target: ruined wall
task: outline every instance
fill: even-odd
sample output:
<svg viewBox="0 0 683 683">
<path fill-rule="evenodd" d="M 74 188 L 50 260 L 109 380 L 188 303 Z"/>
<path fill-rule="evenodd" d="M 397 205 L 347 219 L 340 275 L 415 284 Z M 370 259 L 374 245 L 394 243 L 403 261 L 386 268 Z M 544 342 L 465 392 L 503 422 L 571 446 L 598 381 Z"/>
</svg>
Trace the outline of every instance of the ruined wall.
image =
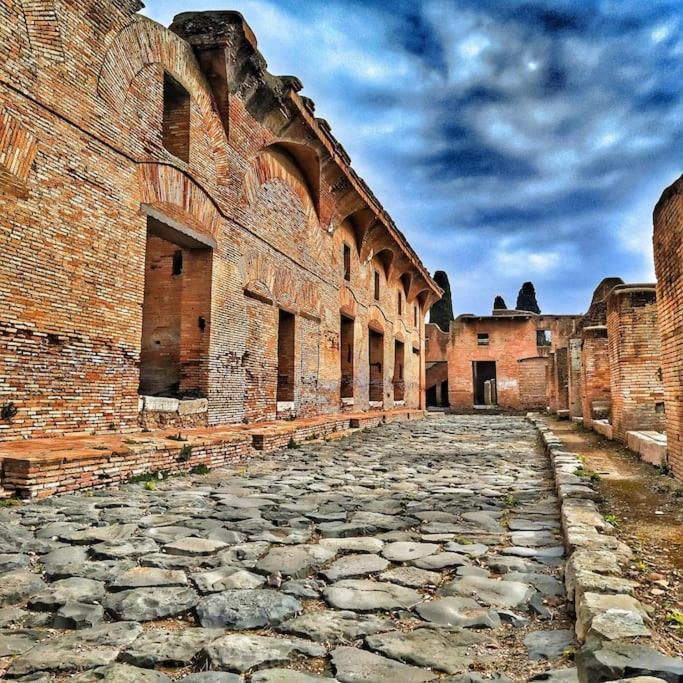
<svg viewBox="0 0 683 683">
<path fill-rule="evenodd" d="M 519 399 L 521 408 L 527 410 L 545 410 L 548 403 L 548 393 L 549 387 L 547 381 L 547 371 L 549 359 L 545 357 L 533 357 L 520 360 L 518 363 L 519 389 Z"/>
<path fill-rule="evenodd" d="M 678 479 L 683 479 L 683 336 L 683 210 L 683 175 L 664 192 L 654 210 L 654 251 L 657 286 L 658 317 L 661 343 L 661 362 L 665 399 L 668 460 L 674 474 Z"/>
<path fill-rule="evenodd" d="M 0 281 L 0 404 L 15 406 L 17 415 L 0 421 L 0 438 L 42 436 L 67 432 L 136 428 L 143 322 L 154 300 L 145 300 L 145 258 L 149 216 L 205 252 L 206 264 L 194 270 L 192 289 L 181 322 L 181 388 L 198 386 L 208 399 L 209 424 L 276 417 L 278 307 L 295 313 L 295 413 L 305 415 L 340 410 L 340 310 L 352 301 L 358 373 L 354 400 L 360 409 L 368 406 L 368 323 L 380 317 L 385 330 L 387 391 L 392 385 L 394 337 L 414 351 L 406 354 L 406 405 L 419 406 L 424 385 L 422 313 L 440 293 L 409 246 L 348 164 L 349 159 L 324 122 L 314 118 L 311 102 L 297 96 L 297 79 L 269 75 L 251 32 L 235 12 L 181 15 L 170 30 L 134 13 L 141 6 L 134 0 L 50 0 L 52 11 L 38 22 L 27 21 L 23 6 L 13 0 L 0 1 Z M 349 284 L 340 265 L 344 222 L 354 238 L 356 274 Z M 373 301 L 371 265 L 378 262 L 385 275 L 382 299 Z M 168 77 L 180 87 L 169 106 Z M 401 316 L 396 309 L 398 289 L 406 296 Z"/>
<path fill-rule="evenodd" d="M 581 352 L 582 342 L 580 336 L 570 338 L 568 344 L 568 407 L 570 411 L 570 417 L 583 417 L 582 402 L 581 377 Z"/>
<path fill-rule="evenodd" d="M 608 419 L 611 413 L 611 383 L 609 349 L 607 327 L 603 325 L 584 328 L 582 332 L 581 365 L 581 388 L 583 421 L 586 427 L 591 427 L 593 419 Z"/>
<path fill-rule="evenodd" d="M 626 442 L 626 431 L 665 431 L 664 399 L 661 372 L 661 352 L 658 326 L 655 284 L 649 286 L 625 285 L 614 288 L 607 299 L 607 317 L 609 345 L 613 433 L 616 439 Z"/>
</svg>

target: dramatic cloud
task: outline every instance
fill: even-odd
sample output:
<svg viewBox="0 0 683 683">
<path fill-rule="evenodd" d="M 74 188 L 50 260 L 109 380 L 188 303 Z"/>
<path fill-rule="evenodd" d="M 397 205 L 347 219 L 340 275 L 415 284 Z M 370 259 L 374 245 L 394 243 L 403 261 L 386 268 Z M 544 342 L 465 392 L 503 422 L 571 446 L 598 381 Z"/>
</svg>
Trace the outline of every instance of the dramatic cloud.
<svg viewBox="0 0 683 683">
<path fill-rule="evenodd" d="M 204 0 L 148 0 L 148 15 L 166 24 L 180 11 L 229 8 L 240 10 L 255 31 L 272 73 L 299 75 L 308 94 L 352 157 L 355 169 L 364 176 L 431 270 L 446 269 L 450 275 L 455 311 L 488 312 L 496 293 L 514 301 L 522 280 L 534 280 L 540 306 L 546 312 L 583 312 L 594 287 L 603 276 L 614 275 L 632 281 L 652 281 L 651 210 L 662 189 L 681 173 L 683 154 L 683 11 L 679 0 L 333 0 L 232 0 L 232 5 Z"/>
</svg>

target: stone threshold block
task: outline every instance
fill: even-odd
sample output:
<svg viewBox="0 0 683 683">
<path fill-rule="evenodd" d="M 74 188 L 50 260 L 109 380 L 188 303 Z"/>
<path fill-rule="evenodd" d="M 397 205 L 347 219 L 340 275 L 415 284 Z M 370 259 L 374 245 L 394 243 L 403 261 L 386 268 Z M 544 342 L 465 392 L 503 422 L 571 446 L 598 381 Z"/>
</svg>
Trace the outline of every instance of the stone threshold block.
<svg viewBox="0 0 683 683">
<path fill-rule="evenodd" d="M 665 434 L 653 431 L 629 431 L 627 434 L 627 444 L 629 449 L 640 456 L 642 460 L 657 467 L 667 462 L 667 438 Z"/>
<path fill-rule="evenodd" d="M 613 428 L 609 421 L 605 419 L 599 420 L 592 420 L 592 426 L 593 430 L 610 440 L 614 439 L 613 438 Z"/>
</svg>

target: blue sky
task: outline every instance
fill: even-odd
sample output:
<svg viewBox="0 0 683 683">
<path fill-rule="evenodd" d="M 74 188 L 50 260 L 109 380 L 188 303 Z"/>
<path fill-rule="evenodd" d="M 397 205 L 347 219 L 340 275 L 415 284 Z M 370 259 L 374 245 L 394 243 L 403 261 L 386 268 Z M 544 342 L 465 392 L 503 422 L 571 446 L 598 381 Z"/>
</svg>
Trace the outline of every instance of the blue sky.
<svg viewBox="0 0 683 683">
<path fill-rule="evenodd" d="M 442 269 L 449 273 L 455 312 L 488 313 L 495 295 L 501 293 L 512 308 L 521 282 L 532 279 L 543 312 L 569 313 L 585 311 L 597 281 L 611 274 L 633 282 L 653 281 L 651 211 L 661 192 L 683 171 L 683 3 L 676 0 L 290 0 L 147 0 L 146 14 L 167 26 L 175 13 L 213 9 L 240 10 L 254 30 L 272 73 L 297 75 L 304 84 L 303 93 L 316 101 L 316 114 L 327 119 L 353 161 L 431 271 Z"/>
</svg>

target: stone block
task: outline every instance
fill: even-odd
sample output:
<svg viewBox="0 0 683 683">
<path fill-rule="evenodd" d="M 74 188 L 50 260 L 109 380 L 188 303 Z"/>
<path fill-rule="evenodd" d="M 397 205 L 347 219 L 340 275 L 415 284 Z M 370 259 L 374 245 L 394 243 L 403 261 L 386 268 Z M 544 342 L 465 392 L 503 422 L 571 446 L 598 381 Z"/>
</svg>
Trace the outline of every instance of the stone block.
<svg viewBox="0 0 683 683">
<path fill-rule="evenodd" d="M 592 426 L 593 430 L 610 440 L 614 439 L 613 438 L 613 430 L 612 426 L 607 419 L 594 419 L 592 422 Z"/>
<path fill-rule="evenodd" d="M 172 398 L 151 396 L 144 396 L 144 410 L 158 412 L 178 412 L 180 400 Z"/>
<path fill-rule="evenodd" d="M 612 594 L 584 593 L 576 608 L 576 623 L 575 627 L 577 638 L 580 642 L 584 641 L 591 627 L 594 618 L 608 610 L 620 610 L 639 614 L 644 619 L 648 617 L 642 604 L 632 596 L 623 594 Z"/>
<path fill-rule="evenodd" d="M 179 401 L 179 406 L 178 411 L 180 415 L 186 415 L 197 414 L 207 412 L 208 408 L 208 400 L 203 398 L 201 399 L 183 400 Z"/>
</svg>

